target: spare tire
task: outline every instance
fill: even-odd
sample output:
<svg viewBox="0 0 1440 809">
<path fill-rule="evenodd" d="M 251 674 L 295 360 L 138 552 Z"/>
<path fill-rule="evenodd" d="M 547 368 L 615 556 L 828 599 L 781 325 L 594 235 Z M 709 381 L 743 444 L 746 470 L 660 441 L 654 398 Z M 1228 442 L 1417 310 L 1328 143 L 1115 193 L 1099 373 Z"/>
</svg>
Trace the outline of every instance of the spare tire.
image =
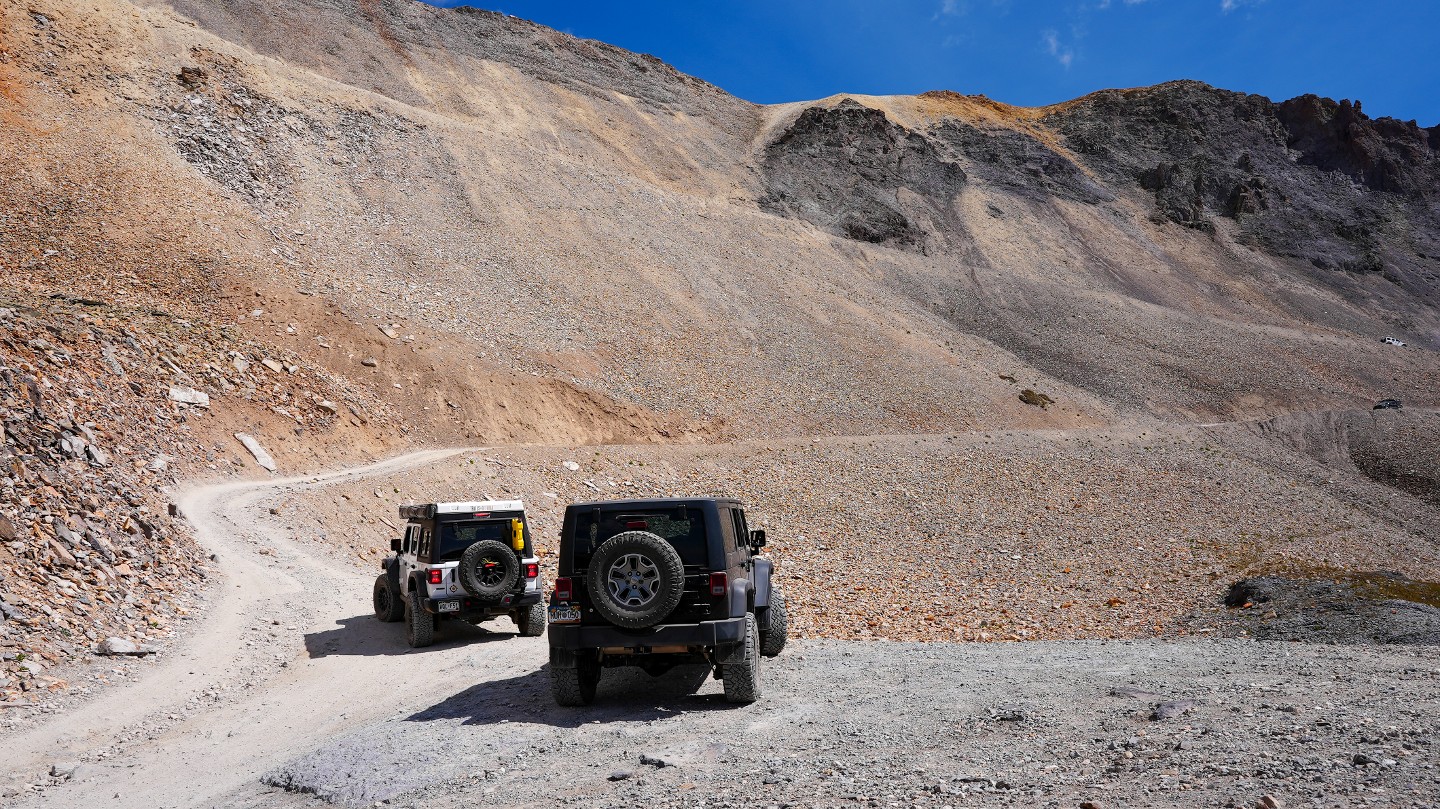
<svg viewBox="0 0 1440 809">
<path fill-rule="evenodd" d="M 461 558 L 459 568 L 460 583 L 469 594 L 477 598 L 491 600 L 500 598 L 514 587 L 520 576 L 520 563 L 514 551 L 506 544 L 497 540 L 484 540 L 467 547 Z"/>
<path fill-rule="evenodd" d="M 646 531 L 629 531 L 612 536 L 594 552 L 589 563 L 586 584 L 592 606 L 605 618 L 617 626 L 633 629 L 646 628 L 662 621 L 674 611 L 681 599 L 684 583 L 684 567 L 678 552 L 660 536 Z"/>
</svg>

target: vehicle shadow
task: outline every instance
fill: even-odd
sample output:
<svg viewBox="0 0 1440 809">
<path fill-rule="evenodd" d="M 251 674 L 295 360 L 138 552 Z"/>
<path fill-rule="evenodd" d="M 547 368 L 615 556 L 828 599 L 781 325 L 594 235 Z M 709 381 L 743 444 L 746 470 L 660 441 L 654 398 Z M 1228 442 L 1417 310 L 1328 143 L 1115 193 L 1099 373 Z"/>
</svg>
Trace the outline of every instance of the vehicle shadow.
<svg viewBox="0 0 1440 809">
<path fill-rule="evenodd" d="M 710 667 L 702 665 L 680 666 L 656 678 L 636 668 L 604 669 L 593 705 L 581 707 L 564 707 L 556 705 L 551 690 L 549 665 L 519 676 L 477 684 L 408 717 L 404 721 L 421 722 L 462 718 L 465 725 L 489 725 L 503 722 L 544 724 L 568 729 L 595 722 L 644 721 L 672 717 L 694 711 L 727 710 L 746 706 L 727 703 L 721 693 L 701 694 L 696 693 L 710 675 Z"/>
<path fill-rule="evenodd" d="M 447 621 L 437 629 L 433 646 L 418 649 L 409 647 L 405 640 L 404 623 L 385 624 L 368 613 L 336 620 L 337 628 L 305 634 L 305 644 L 308 656 L 312 659 L 338 655 L 347 656 L 387 656 L 422 653 L 461 645 L 492 642 L 517 637 L 516 631 L 479 627 L 460 621 Z"/>
</svg>

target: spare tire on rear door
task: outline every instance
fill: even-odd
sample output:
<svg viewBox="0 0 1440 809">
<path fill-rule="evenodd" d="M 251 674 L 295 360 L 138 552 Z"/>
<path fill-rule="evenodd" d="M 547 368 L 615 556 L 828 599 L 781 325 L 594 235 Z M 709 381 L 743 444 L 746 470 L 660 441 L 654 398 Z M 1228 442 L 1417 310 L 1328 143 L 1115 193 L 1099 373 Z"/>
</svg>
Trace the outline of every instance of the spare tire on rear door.
<svg viewBox="0 0 1440 809">
<path fill-rule="evenodd" d="M 678 552 L 660 536 L 646 531 L 629 531 L 615 535 L 603 543 L 592 555 L 588 567 L 586 583 L 592 606 L 604 617 L 617 626 L 634 629 L 645 628 L 660 622 L 673 612 L 681 600 L 684 582 L 684 567 Z"/>
<path fill-rule="evenodd" d="M 520 576 L 520 565 L 514 551 L 504 543 L 497 540 L 483 540 L 468 547 L 462 555 L 459 567 L 459 576 L 461 584 L 468 593 L 477 598 L 491 600 L 500 598 L 514 587 Z"/>
</svg>

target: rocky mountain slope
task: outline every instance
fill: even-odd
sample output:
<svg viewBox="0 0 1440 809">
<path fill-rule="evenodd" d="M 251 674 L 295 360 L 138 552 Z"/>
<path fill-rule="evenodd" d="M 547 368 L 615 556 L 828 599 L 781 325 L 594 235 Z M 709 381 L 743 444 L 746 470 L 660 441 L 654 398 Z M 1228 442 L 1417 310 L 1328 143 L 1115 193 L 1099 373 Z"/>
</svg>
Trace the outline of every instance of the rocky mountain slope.
<svg viewBox="0 0 1440 809">
<path fill-rule="evenodd" d="M 249 0 L 0 0 L 0 152 L 0 377 L 5 381 L 4 632 L 8 692 L 45 685 L 20 657 L 46 666 L 109 632 L 157 634 L 185 607 L 207 562 L 166 512 L 175 481 L 258 471 L 237 433 L 251 436 L 287 471 L 424 444 L 692 443 L 748 439 L 1085 429 L 1280 417 L 1296 411 L 1349 410 L 1395 395 L 1410 409 L 1440 403 L 1438 129 L 1365 116 L 1358 104 L 1303 97 L 1280 103 L 1188 82 L 1101 93 L 1035 110 L 942 91 L 911 97 L 850 96 L 759 108 L 650 58 L 487 12 L 437 9 L 411 0 L 306 0 L 281 6 Z M 1411 543 L 1397 515 L 1433 507 L 1433 433 L 1409 427 L 1413 451 L 1355 428 L 1343 477 L 1394 483 L 1406 507 L 1356 528 L 1334 519 L 1327 544 L 1354 548 L 1389 528 Z M 1319 435 L 1331 453 L 1338 433 L 1307 423 L 1284 433 L 1282 443 Z M 1433 579 L 1428 545 L 1405 572 Z M 1257 558 L 1238 536 L 1230 560 Z"/>
</svg>

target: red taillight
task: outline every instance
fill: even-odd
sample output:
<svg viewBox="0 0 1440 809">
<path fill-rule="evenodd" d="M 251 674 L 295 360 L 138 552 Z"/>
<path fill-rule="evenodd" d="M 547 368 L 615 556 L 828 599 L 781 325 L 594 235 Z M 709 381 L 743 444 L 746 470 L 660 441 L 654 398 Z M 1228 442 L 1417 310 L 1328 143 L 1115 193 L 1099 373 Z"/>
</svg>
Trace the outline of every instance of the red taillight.
<svg viewBox="0 0 1440 809">
<path fill-rule="evenodd" d="M 525 578 L 530 579 L 537 578 L 539 574 L 539 569 L 538 564 L 531 563 L 525 565 Z"/>
<path fill-rule="evenodd" d="M 722 596 L 726 594 L 728 589 L 728 578 L 726 572 L 715 572 L 710 575 L 709 584 L 710 594 L 713 596 Z"/>
<path fill-rule="evenodd" d="M 564 602 L 570 601 L 573 597 L 573 590 L 571 578 L 557 578 L 555 583 L 554 596 L 555 601 Z"/>
<path fill-rule="evenodd" d="M 442 584 L 443 580 L 443 571 L 440 569 L 431 569 L 429 572 L 429 584 L 434 585 Z"/>
</svg>

